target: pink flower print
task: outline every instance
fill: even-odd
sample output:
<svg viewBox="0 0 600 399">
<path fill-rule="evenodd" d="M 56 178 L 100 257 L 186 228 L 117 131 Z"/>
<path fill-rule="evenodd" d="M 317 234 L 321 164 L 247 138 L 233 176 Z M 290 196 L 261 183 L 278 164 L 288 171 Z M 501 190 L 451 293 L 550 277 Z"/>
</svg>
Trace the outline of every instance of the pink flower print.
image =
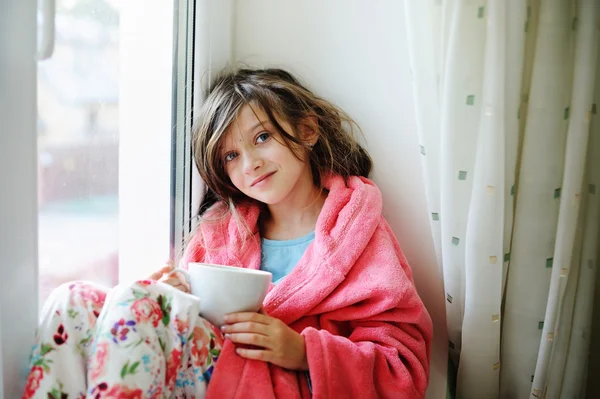
<svg viewBox="0 0 600 399">
<path fill-rule="evenodd" d="M 148 297 L 144 297 L 135 301 L 132 306 L 132 310 L 136 319 L 138 323 L 144 323 L 151 322 L 154 327 L 157 327 L 160 321 L 163 317 L 163 314 L 161 308 L 158 303 L 154 300 Z"/>
<path fill-rule="evenodd" d="M 137 388 L 131 388 L 117 384 L 110 388 L 102 397 L 108 399 L 143 399 L 143 393 L 141 389 Z"/>
<path fill-rule="evenodd" d="M 76 298 L 78 297 L 85 303 L 86 307 L 90 307 L 95 310 L 101 309 L 105 301 L 106 293 L 89 287 L 83 282 L 77 282 L 70 285 L 69 288 L 72 291 L 71 300 L 70 302 L 72 306 L 76 306 Z"/>
<path fill-rule="evenodd" d="M 106 293 L 100 291 L 87 289 L 83 288 L 80 292 L 81 297 L 87 302 L 92 304 L 94 309 L 97 309 L 102 307 L 105 301 Z"/>
<path fill-rule="evenodd" d="M 186 333 L 189 329 L 189 323 L 187 320 L 183 320 L 176 317 L 175 319 L 175 323 L 177 330 L 180 335 L 185 335 Z"/>
<path fill-rule="evenodd" d="M 177 372 L 179 367 L 181 363 L 182 351 L 177 349 L 174 349 L 169 357 L 167 361 L 166 372 L 166 382 L 169 387 L 172 387 L 176 380 Z"/>
<path fill-rule="evenodd" d="M 194 365 L 200 368 L 204 366 L 206 362 L 208 355 L 209 345 L 211 340 L 204 328 L 199 327 L 195 327 L 193 331 L 193 339 L 191 351 L 191 356 L 193 360 Z"/>
<path fill-rule="evenodd" d="M 152 280 L 141 280 L 136 282 L 138 283 L 136 284 L 143 286 L 148 286 L 154 284 L 156 284 L 156 281 Z"/>
<path fill-rule="evenodd" d="M 35 366 L 30 370 L 26 384 L 25 391 L 23 395 L 22 399 L 26 399 L 33 398 L 36 392 L 40 385 L 40 382 L 43 378 L 43 368 L 39 366 Z"/>
<path fill-rule="evenodd" d="M 94 356 L 94 359 L 96 363 L 92 369 L 90 374 L 92 381 L 97 379 L 104 374 L 104 367 L 108 356 L 109 350 L 109 342 L 102 342 L 96 345 Z"/>
</svg>

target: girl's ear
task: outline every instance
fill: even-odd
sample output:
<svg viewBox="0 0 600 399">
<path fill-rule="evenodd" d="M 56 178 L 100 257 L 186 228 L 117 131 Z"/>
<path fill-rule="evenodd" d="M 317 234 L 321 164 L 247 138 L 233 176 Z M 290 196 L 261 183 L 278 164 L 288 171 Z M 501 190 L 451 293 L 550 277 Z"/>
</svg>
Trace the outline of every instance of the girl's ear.
<svg viewBox="0 0 600 399">
<path fill-rule="evenodd" d="M 298 128 L 300 135 L 301 139 L 304 140 L 311 146 L 315 145 L 318 139 L 319 133 L 318 118 L 315 116 L 307 116 L 302 119 L 299 124 Z"/>
</svg>

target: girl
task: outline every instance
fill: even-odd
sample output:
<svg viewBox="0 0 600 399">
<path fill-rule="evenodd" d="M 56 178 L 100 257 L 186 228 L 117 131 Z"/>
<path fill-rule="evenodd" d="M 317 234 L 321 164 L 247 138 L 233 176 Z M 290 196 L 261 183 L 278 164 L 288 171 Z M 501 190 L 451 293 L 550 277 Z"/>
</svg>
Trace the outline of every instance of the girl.
<svg viewBox="0 0 600 399">
<path fill-rule="evenodd" d="M 272 271 L 274 282 L 260 312 L 229 314 L 221 332 L 200 317 L 198 299 L 185 293 L 190 288 L 180 274 L 164 268 L 148 279 L 128 286 L 121 285 L 109 291 L 81 282 L 57 288 L 46 304 L 32 357 L 32 365 L 24 397 L 34 397 L 153 398 L 171 397 L 184 398 L 310 398 L 424 398 L 428 382 L 432 323 L 413 285 L 412 273 L 390 228 L 382 216 L 381 192 L 368 178 L 372 159 L 351 135 L 353 123 L 342 111 L 310 91 L 282 69 L 241 70 L 220 75 L 211 87 L 194 130 L 193 147 L 196 163 L 207 189 L 200 208 L 201 220 L 180 263 L 185 268 L 189 262 L 205 262 Z"/>
</svg>

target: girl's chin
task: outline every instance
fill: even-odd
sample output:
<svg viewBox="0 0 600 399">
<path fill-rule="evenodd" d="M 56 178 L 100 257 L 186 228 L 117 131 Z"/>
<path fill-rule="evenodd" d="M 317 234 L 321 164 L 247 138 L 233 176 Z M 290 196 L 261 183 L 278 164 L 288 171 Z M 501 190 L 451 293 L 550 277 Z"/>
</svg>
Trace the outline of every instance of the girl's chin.
<svg viewBox="0 0 600 399">
<path fill-rule="evenodd" d="M 276 205 L 282 201 L 283 199 L 281 196 L 269 195 L 265 193 L 264 195 L 258 195 L 254 197 L 253 198 L 264 204 L 269 205 L 269 206 Z"/>
<path fill-rule="evenodd" d="M 266 205 L 271 206 L 276 205 L 282 201 L 278 200 L 274 200 L 270 198 L 256 198 L 258 201 Z"/>
</svg>

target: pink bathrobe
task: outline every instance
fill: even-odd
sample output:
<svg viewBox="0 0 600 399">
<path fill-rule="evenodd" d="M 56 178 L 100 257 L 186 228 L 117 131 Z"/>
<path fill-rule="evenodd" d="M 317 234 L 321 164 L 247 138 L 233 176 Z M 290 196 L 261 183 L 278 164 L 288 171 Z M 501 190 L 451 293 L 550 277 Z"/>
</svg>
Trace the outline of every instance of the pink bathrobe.
<svg viewBox="0 0 600 399">
<path fill-rule="evenodd" d="M 413 284 L 411 270 L 388 224 L 382 216 L 382 198 L 379 190 L 368 178 L 350 177 L 347 188 L 342 177 L 326 178 L 324 184 L 329 193 L 318 219 L 314 239 L 292 272 L 271 288 L 264 302 L 264 309 L 271 316 L 281 320 L 304 336 L 312 388 L 312 398 L 423 398 L 428 384 L 432 322 Z M 208 388 L 207 399 L 285 398 L 311 398 L 305 373 L 287 370 L 265 362 L 238 357 L 231 341 L 226 341 Z M 260 268 L 261 251 L 257 225 L 259 206 L 238 207 L 238 212 L 256 236 L 246 239 L 233 218 L 227 217 L 220 221 L 204 223 L 191 242 L 184 258 L 185 265 L 191 261 L 233 265 L 254 269 Z"/>
</svg>

